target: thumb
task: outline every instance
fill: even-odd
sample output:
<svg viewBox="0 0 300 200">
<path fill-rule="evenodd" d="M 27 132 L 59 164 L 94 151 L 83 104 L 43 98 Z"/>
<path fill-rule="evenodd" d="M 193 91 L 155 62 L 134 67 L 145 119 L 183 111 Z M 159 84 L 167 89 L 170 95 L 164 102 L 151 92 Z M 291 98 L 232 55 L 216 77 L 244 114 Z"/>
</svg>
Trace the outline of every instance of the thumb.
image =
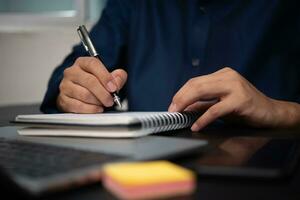
<svg viewBox="0 0 300 200">
<path fill-rule="evenodd" d="M 127 80 L 127 72 L 125 70 L 121 69 L 117 69 L 113 71 L 112 70 L 111 74 L 114 78 L 114 80 L 117 85 L 118 90 L 122 89 L 122 88 L 126 82 Z"/>
</svg>

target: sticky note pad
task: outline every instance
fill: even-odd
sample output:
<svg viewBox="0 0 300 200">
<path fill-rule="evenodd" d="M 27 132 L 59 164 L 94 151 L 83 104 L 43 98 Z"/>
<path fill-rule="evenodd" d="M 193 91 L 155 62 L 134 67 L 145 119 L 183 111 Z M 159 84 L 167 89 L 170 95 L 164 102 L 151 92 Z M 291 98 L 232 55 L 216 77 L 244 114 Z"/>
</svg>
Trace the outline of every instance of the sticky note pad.
<svg viewBox="0 0 300 200">
<path fill-rule="evenodd" d="M 196 178 L 195 174 L 191 171 L 167 161 L 154 161 L 150 162 L 144 162 L 122 163 L 118 163 L 114 164 L 106 165 L 103 170 L 103 185 L 114 194 L 121 199 L 140 199 L 155 198 L 168 197 L 192 193 L 194 191 L 196 182 Z"/>
</svg>

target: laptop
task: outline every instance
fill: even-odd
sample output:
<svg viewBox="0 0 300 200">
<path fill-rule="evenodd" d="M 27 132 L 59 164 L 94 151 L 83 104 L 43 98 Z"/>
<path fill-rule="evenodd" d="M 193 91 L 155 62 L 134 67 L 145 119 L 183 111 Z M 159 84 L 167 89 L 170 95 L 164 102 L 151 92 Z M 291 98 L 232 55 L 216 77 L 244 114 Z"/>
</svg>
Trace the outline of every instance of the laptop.
<svg viewBox="0 0 300 200">
<path fill-rule="evenodd" d="M 145 160 L 172 158 L 192 151 L 204 149 L 207 145 L 206 140 L 197 140 L 178 138 L 174 138 L 159 136 L 150 136 L 134 139 L 73 138 L 69 137 L 36 137 L 22 136 L 18 135 L 16 127 L 2 127 L 0 130 L 0 165 L 1 189 L 5 188 L 33 196 L 40 196 L 44 194 L 58 191 L 80 185 L 96 182 L 101 180 L 101 170 L 104 165 L 108 163 L 128 161 Z"/>
</svg>

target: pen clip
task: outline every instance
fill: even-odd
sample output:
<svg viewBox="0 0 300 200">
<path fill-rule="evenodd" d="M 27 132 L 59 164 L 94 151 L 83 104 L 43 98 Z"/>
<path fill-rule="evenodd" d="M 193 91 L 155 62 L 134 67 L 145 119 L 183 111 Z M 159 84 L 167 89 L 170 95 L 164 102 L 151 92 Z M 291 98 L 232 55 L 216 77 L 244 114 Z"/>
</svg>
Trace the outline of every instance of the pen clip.
<svg viewBox="0 0 300 200">
<path fill-rule="evenodd" d="M 77 31 L 83 45 L 86 51 L 92 56 L 96 56 L 99 54 L 96 51 L 95 47 L 94 47 L 88 34 L 88 32 L 85 26 L 83 25 L 82 25 L 78 27 Z"/>
</svg>

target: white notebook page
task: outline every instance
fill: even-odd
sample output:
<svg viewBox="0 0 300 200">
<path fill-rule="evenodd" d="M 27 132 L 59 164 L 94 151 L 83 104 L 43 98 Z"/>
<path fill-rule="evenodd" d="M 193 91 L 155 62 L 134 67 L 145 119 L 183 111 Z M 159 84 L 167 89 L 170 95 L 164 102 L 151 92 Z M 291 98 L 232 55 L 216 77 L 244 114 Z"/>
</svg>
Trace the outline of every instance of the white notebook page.
<svg viewBox="0 0 300 200">
<path fill-rule="evenodd" d="M 148 134 L 189 127 L 197 115 L 190 113 L 186 113 L 154 112 L 123 112 L 121 113 L 110 113 L 88 114 L 52 114 L 30 115 L 20 115 L 16 117 L 16 121 L 26 123 L 25 128 L 19 131 L 20 134 L 25 135 L 38 135 L 61 136 L 101 137 L 138 137 L 148 135 Z M 129 126 L 137 124 L 141 126 Z M 73 125 L 80 125 L 78 126 L 71 126 Z"/>
<path fill-rule="evenodd" d="M 124 112 L 120 113 L 109 113 L 87 114 L 74 114 L 70 113 L 58 114 L 46 114 L 24 115 L 19 115 L 15 118 L 17 122 L 41 122 L 50 123 L 73 124 L 96 125 L 127 125 L 139 121 L 136 119 L 140 119 L 154 115 L 164 114 L 169 112 Z"/>
</svg>

